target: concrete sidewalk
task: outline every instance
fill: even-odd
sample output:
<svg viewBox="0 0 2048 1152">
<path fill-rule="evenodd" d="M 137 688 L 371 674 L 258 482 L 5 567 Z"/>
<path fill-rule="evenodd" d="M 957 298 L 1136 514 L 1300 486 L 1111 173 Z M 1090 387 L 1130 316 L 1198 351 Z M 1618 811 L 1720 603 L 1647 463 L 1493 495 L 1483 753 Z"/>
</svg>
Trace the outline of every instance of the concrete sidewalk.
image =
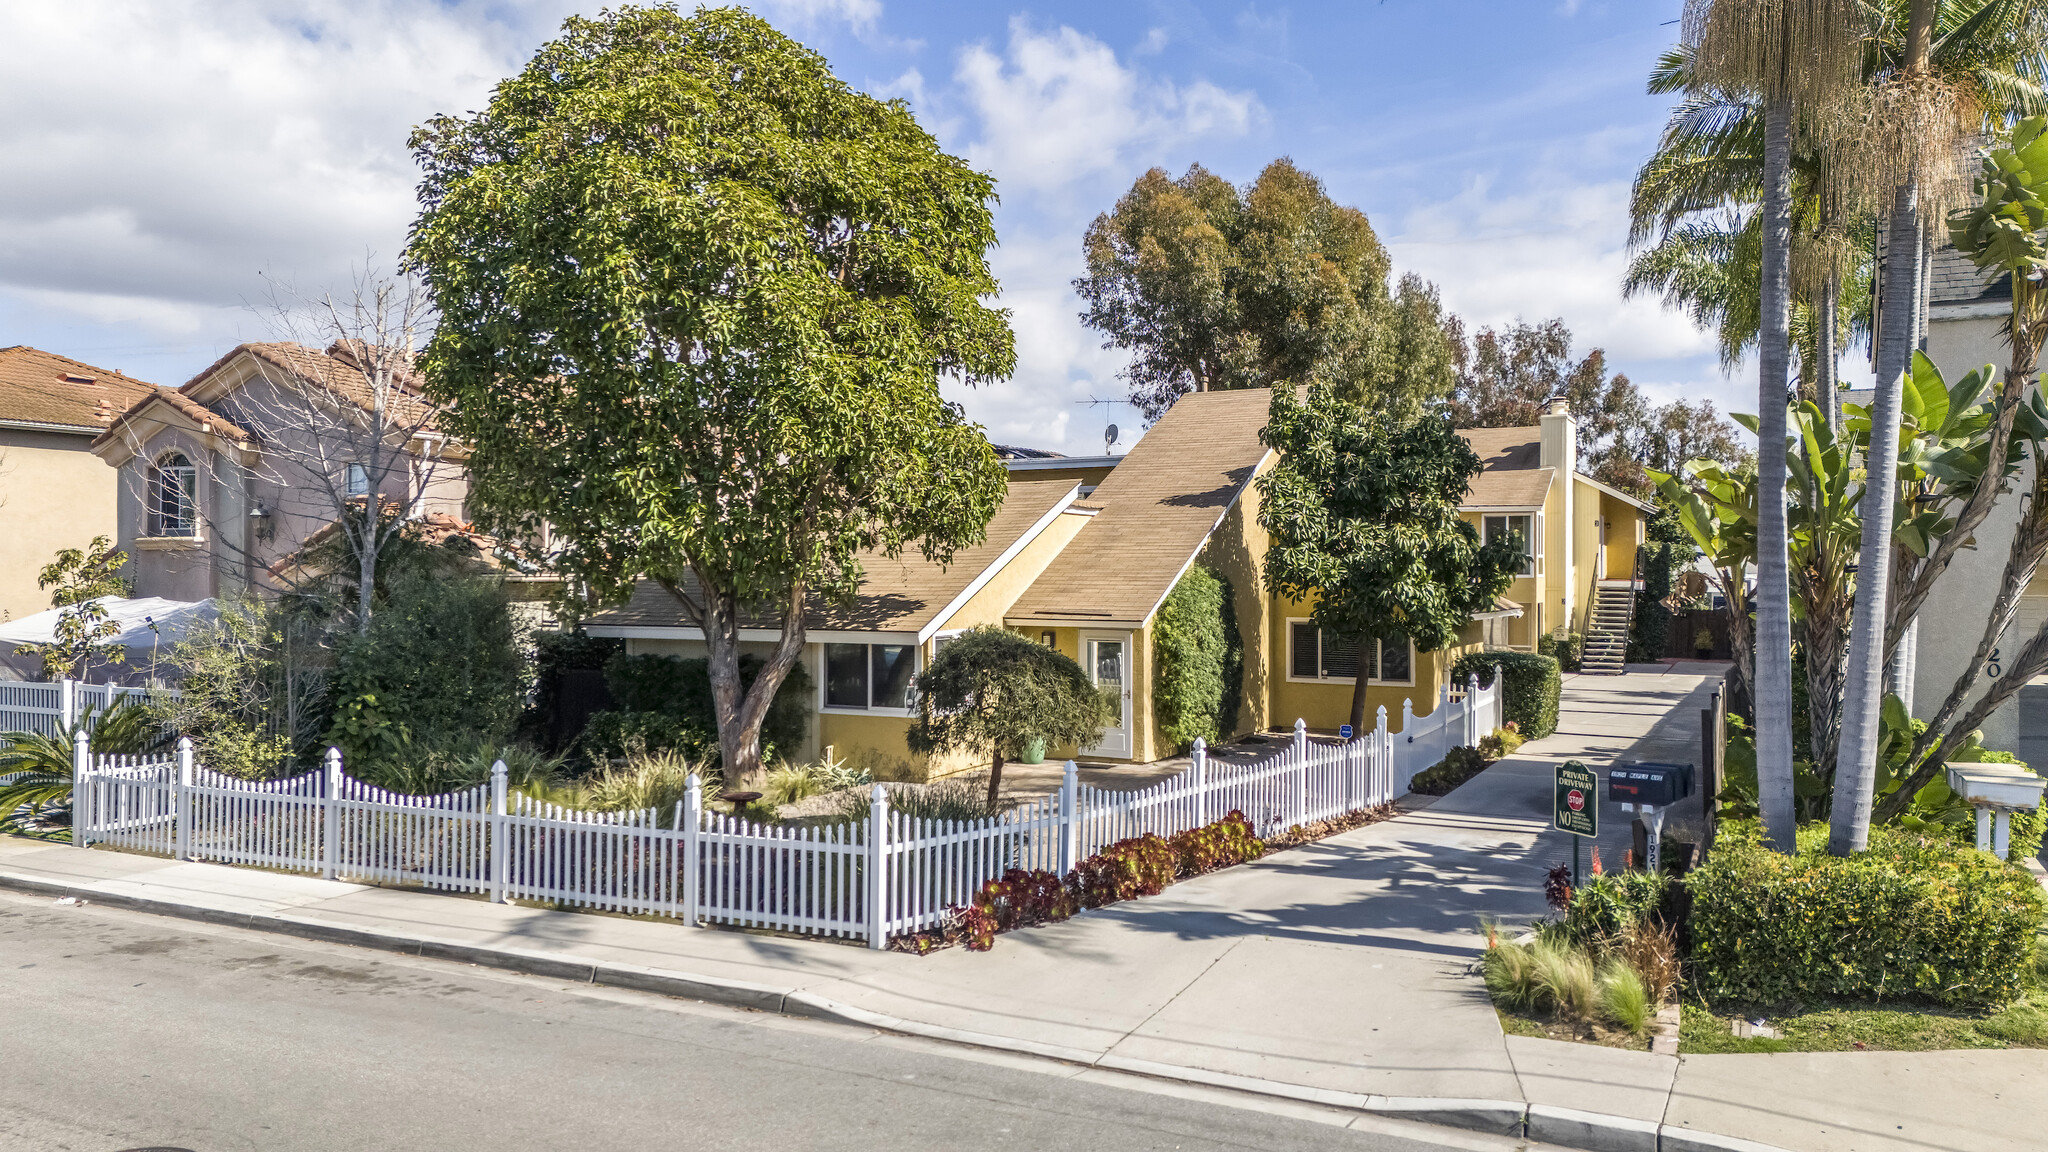
<svg viewBox="0 0 2048 1152">
<path fill-rule="evenodd" d="M 1504 1035 L 1473 968 L 1483 945 L 1477 920 L 1542 915 L 1541 872 L 1565 847 L 1547 828 L 1551 763 L 1576 756 L 1599 766 L 1656 734 L 1661 719 L 1695 708 L 1703 679 L 1673 674 L 1575 679 L 1567 688 L 1566 730 L 1493 767 L 1450 796 L 1397 818 L 1174 886 L 1165 893 L 1004 936 L 987 955 L 951 949 L 923 958 L 819 941 L 541 909 L 0 838 L 0 884 L 314 937 L 842 1021 L 1111 1068 L 1488 1130 L 1591 1150 L 1742 1148 L 1742 1141 L 1812 1152 L 2031 1147 L 2037 1102 L 2048 1097 L 2048 1052 L 1672 1057 Z"/>
</svg>

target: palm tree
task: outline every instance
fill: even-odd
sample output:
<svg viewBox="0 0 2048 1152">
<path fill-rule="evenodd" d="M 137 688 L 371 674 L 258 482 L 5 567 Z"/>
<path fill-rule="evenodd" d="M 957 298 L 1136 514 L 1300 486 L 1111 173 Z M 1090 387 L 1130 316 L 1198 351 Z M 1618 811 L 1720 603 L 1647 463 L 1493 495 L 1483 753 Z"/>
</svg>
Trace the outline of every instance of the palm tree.
<svg viewBox="0 0 2048 1152">
<path fill-rule="evenodd" d="M 1873 37 L 1865 70 L 1876 73 L 1876 83 L 1866 85 L 1867 101 L 1858 141 L 1866 151 L 1868 172 L 1890 186 L 1890 205 L 1876 363 L 1877 389 L 1871 409 L 1857 586 L 1844 684 L 1843 723 L 1828 851 L 1841 856 L 1866 848 L 1875 788 L 1885 661 L 1894 648 L 1889 592 L 1893 563 L 1894 492 L 1898 463 L 1901 401 L 1905 375 L 1919 334 L 1926 237 L 1921 214 L 1940 221 L 1963 194 L 1958 153 L 1967 134 L 1983 125 L 1988 107 L 2002 114 L 2020 111 L 2039 95 L 2040 15 L 2024 0 L 1990 0 L 1965 13 L 1963 5 L 1947 5 L 1953 23 L 1943 29 L 1941 0 L 1909 0 L 1902 43 L 1893 34 Z M 1937 32 L 1945 69 L 1934 69 Z M 1889 5 L 1885 19 L 1896 29 L 1896 5 Z"/>
<path fill-rule="evenodd" d="M 1759 802 L 1768 839 L 1779 851 L 1794 852 L 1796 827 L 1791 716 L 1791 621 L 1785 493 L 1787 477 L 1786 443 L 1790 346 L 1791 164 L 1796 129 L 1812 124 L 1857 79 L 1864 14 L 1856 0 L 1687 0 L 1683 37 L 1691 55 L 1695 94 L 1753 92 L 1763 102 L 1763 160 L 1760 184 L 1758 555 L 1757 559 L 1755 711 Z"/>
</svg>

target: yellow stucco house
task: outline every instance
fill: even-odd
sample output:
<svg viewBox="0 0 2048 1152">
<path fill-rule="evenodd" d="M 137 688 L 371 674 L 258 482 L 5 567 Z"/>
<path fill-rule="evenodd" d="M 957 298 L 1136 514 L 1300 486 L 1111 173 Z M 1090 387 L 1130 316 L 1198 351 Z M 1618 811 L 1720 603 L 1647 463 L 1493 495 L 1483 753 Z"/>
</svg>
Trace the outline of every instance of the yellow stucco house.
<svg viewBox="0 0 2048 1152">
<path fill-rule="evenodd" d="M 49 593 L 38 587 L 38 572 L 63 548 L 87 548 L 96 535 L 119 540 L 119 475 L 91 452 L 91 444 L 124 410 L 156 393 L 153 385 L 59 355 L 24 346 L 0 348 L 0 536 L 8 545 L 0 557 L 0 613 L 11 620 L 50 609 Z"/>
<path fill-rule="evenodd" d="M 1269 539 L 1259 524 L 1257 477 L 1277 460 L 1259 439 L 1270 401 L 1267 390 L 1244 390 L 1184 396 L 1124 457 L 1009 459 L 1009 491 L 982 544 L 963 550 L 944 568 L 916 558 L 871 557 L 860 593 L 848 606 L 815 605 L 807 614 L 805 661 L 816 685 L 814 722 L 803 755 L 867 753 L 920 778 L 975 767 L 965 761 L 924 763 L 906 749 L 911 679 L 954 634 L 979 625 L 997 624 L 1041 640 L 1077 660 L 1116 703 L 1115 720 L 1089 748 L 1049 750 L 1098 762 L 1148 762 L 1181 752 L 1164 741 L 1153 707 L 1153 629 L 1162 602 L 1190 567 L 1203 563 L 1230 582 L 1244 651 L 1238 733 L 1306 721 L 1311 728 L 1334 730 L 1348 717 L 1354 675 L 1367 674 L 1369 710 L 1383 705 L 1397 719 L 1407 699 L 1418 716 L 1433 711 L 1448 664 L 1475 646 L 1532 647 L 1542 622 L 1584 622 L 1592 598 L 1580 578 L 1628 572 L 1642 532 L 1643 503 L 1597 484 L 1572 470 L 1573 420 L 1559 409 L 1538 428 L 1480 430 L 1468 434 L 1489 468 L 1475 483 L 1466 516 L 1484 532 L 1522 528 L 1532 544 L 1531 570 L 1492 611 L 1475 620 L 1459 648 L 1427 654 L 1380 645 L 1368 654 L 1325 642 L 1306 621 L 1306 606 L 1268 594 L 1259 575 Z M 630 652 L 702 656 L 705 643 L 664 590 L 643 580 L 625 606 L 594 615 L 585 625 L 592 635 L 625 638 Z M 743 645 L 765 650 L 776 636 L 771 627 L 741 630 Z"/>
</svg>

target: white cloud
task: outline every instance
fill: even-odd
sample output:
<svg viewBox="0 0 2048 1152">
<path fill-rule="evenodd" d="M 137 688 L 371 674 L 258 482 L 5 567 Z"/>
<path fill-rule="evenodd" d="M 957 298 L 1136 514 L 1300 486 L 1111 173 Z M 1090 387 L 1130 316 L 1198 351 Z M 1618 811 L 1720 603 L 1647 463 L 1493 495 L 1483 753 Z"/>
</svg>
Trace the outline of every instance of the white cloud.
<svg viewBox="0 0 2048 1152">
<path fill-rule="evenodd" d="M 764 15 L 780 24 L 809 27 L 832 21 L 843 21 L 858 32 L 871 31 L 881 17 L 883 6 L 880 0 L 757 0 L 757 7 Z"/>
<path fill-rule="evenodd" d="M 105 316 L 107 299 L 152 299 L 127 319 L 160 331 L 184 331 L 197 314 L 260 293 L 257 269 L 281 264 L 309 283 L 335 278 L 372 249 L 388 264 L 404 238 L 416 176 L 404 143 L 410 127 L 432 114 L 476 107 L 494 81 L 518 64 L 509 29 L 464 6 L 420 5 L 393 0 L 316 0 L 288 5 L 244 0 L 83 0 L 68 4 L 0 7 L 0 40 L 17 46 L 15 66 L 0 73 L 0 103 L 11 111 L 0 123 L 0 285 L 42 293 L 40 304 L 60 306 L 67 293 L 86 316 Z"/>
<path fill-rule="evenodd" d="M 970 161 L 995 173 L 1004 185 L 1043 190 L 1079 183 L 1108 172 L 1123 172 L 1129 152 L 1161 149 L 1193 138 L 1243 135 L 1264 113 L 1252 92 L 1230 91 L 1203 80 L 1184 85 L 1147 77 L 1118 61 L 1115 51 L 1098 39 L 1066 26 L 1040 33 L 1021 17 L 1011 20 L 1009 44 L 1001 57 L 982 44 L 962 51 L 955 77 L 980 120 L 981 136 L 967 151 Z"/>
</svg>

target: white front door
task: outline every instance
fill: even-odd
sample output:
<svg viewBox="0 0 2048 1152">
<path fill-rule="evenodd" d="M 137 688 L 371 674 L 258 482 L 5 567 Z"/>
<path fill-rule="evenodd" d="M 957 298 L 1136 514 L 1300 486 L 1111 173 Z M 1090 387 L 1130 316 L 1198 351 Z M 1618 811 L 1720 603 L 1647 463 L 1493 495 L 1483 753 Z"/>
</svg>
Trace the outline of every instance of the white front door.
<svg viewBox="0 0 2048 1152">
<path fill-rule="evenodd" d="M 1085 670 L 1109 703 L 1111 710 L 1110 723 L 1087 750 L 1106 757 L 1129 758 L 1132 754 L 1132 694 L 1129 633 L 1084 633 L 1082 637 Z"/>
</svg>

